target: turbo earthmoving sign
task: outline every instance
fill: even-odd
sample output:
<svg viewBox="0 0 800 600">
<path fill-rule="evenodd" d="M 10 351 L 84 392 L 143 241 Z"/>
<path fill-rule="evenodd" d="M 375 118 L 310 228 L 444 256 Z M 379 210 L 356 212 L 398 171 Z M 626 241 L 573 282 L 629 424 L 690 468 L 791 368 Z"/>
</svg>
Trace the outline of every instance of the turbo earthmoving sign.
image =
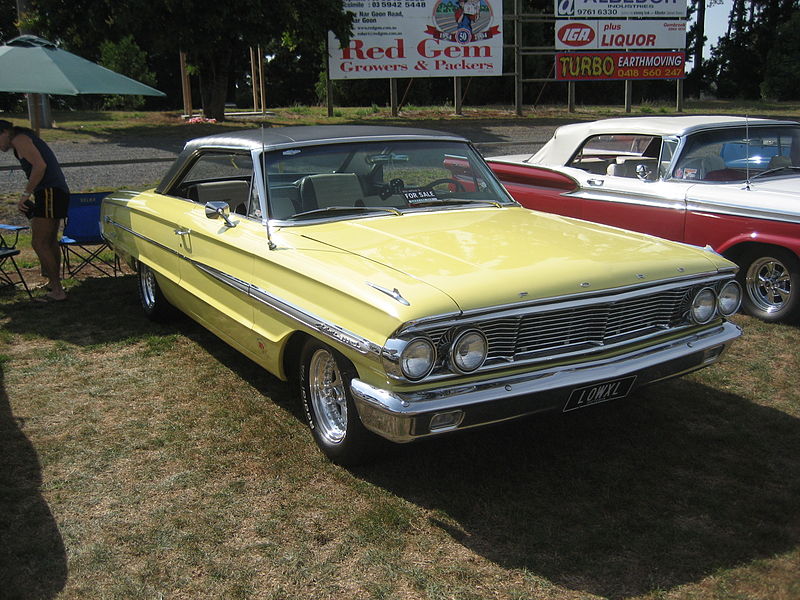
<svg viewBox="0 0 800 600">
<path fill-rule="evenodd" d="M 556 53 L 556 80 L 623 80 L 646 79 L 672 79 L 683 78 L 685 71 L 685 53 L 677 51 L 667 52 L 627 52 L 605 53 L 594 52 Z"/>
<path fill-rule="evenodd" d="M 348 45 L 342 49 L 338 39 L 329 31 L 329 71 L 331 79 L 485 76 L 502 75 L 503 25 L 502 0 L 344 0 L 344 9 L 354 13 L 353 35 Z"/>
</svg>

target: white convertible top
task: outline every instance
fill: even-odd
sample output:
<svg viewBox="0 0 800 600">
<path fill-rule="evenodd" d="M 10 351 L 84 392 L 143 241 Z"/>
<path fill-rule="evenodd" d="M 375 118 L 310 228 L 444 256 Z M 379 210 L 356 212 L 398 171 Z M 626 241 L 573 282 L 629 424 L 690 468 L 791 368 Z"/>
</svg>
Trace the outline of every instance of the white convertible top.
<svg viewBox="0 0 800 600">
<path fill-rule="evenodd" d="M 657 116 L 617 118 L 570 124 L 559 127 L 549 141 L 536 153 L 523 162 L 552 166 L 565 165 L 585 139 L 591 136 L 606 134 L 619 134 L 669 136 L 683 136 L 695 131 L 728 127 L 776 125 L 785 126 L 800 126 L 798 122 L 731 116 L 698 115 L 694 116 Z"/>
</svg>

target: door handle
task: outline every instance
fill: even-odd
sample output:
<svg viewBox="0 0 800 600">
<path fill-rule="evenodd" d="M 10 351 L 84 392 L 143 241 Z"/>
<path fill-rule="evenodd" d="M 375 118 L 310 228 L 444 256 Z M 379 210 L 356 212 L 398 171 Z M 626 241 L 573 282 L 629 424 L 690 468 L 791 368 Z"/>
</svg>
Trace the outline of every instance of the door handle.
<svg viewBox="0 0 800 600">
<path fill-rule="evenodd" d="M 587 181 L 587 183 L 591 186 L 598 187 L 603 185 L 605 180 L 592 178 Z"/>
<path fill-rule="evenodd" d="M 183 236 L 184 235 L 188 235 L 192 232 L 191 231 L 190 229 L 175 229 L 174 232 L 177 235 Z"/>
</svg>

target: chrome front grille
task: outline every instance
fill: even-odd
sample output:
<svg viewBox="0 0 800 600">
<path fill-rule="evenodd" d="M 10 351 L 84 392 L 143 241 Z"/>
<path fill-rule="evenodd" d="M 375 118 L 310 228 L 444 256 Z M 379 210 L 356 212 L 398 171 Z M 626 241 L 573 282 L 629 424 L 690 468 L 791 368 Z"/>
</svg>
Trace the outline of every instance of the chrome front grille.
<svg viewBox="0 0 800 600">
<path fill-rule="evenodd" d="M 456 330 L 462 327 L 476 327 L 485 334 L 489 343 L 489 352 L 485 367 L 557 358 L 600 351 L 689 325 L 686 315 L 692 297 L 702 285 L 695 284 L 668 288 L 664 287 L 632 294 L 624 293 L 578 302 L 574 301 L 533 306 L 527 310 L 505 310 L 496 315 L 488 314 L 421 329 L 439 347 L 444 349 Z M 444 369 L 446 358 L 440 353 L 438 368 Z"/>
</svg>

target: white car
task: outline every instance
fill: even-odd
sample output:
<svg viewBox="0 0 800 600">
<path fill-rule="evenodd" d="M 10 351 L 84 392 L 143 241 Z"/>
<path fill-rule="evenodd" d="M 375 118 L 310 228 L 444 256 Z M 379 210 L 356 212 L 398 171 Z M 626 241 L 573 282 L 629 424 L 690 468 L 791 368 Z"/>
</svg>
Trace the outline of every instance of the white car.
<svg viewBox="0 0 800 600">
<path fill-rule="evenodd" d="M 740 266 L 739 279 L 746 291 L 742 307 L 749 313 L 766 321 L 795 320 L 800 313 L 800 122 L 725 116 L 679 116 L 619 118 L 561 126 L 550 140 L 535 154 L 489 157 L 487 161 L 515 199 L 526 207 L 630 229 L 696 245 L 709 245 Z"/>
</svg>

